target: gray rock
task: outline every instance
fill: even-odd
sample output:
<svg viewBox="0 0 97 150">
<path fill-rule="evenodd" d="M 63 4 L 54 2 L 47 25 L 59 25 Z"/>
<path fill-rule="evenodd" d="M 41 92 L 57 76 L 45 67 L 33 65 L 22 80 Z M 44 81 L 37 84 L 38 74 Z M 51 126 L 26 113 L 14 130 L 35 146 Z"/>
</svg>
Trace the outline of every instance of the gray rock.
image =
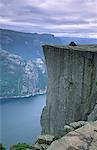
<svg viewBox="0 0 97 150">
<path fill-rule="evenodd" d="M 96 121 L 97 119 L 97 104 L 96 104 L 93 110 L 88 117 L 88 121 Z"/>
<path fill-rule="evenodd" d="M 87 120 L 89 114 L 90 114 L 94 107 L 96 103 L 97 99 L 97 89 L 96 85 L 97 77 L 97 45 L 90 45 L 68 46 L 62 46 L 47 45 L 43 46 L 46 62 L 48 74 L 48 86 L 47 93 L 46 106 L 42 113 L 41 121 L 42 129 L 42 133 L 57 135 L 62 135 L 64 131 L 64 126 L 73 122 L 81 120 Z"/>
<path fill-rule="evenodd" d="M 75 129 L 79 128 L 83 126 L 88 122 L 85 121 L 80 121 L 76 122 L 70 123 L 70 126 L 74 128 Z"/>
<path fill-rule="evenodd" d="M 68 125 L 65 125 L 64 128 L 65 135 L 66 134 L 69 132 L 73 131 L 74 129 L 74 128 Z"/>
<path fill-rule="evenodd" d="M 50 146 L 46 144 L 41 144 L 41 148 L 42 146 L 43 150 L 45 150 Z"/>
<path fill-rule="evenodd" d="M 40 144 L 45 144 L 50 145 L 55 139 L 56 138 L 52 135 L 46 135 L 48 134 L 44 135 L 40 135 L 38 138 L 38 141 L 36 141 Z"/>
<path fill-rule="evenodd" d="M 90 123 L 88 123 L 84 126 L 74 131 L 70 132 L 66 135 L 64 136 L 60 139 L 53 142 L 47 150 L 97 150 L 97 120 L 96 122 Z"/>
<path fill-rule="evenodd" d="M 43 150 L 43 149 L 39 143 L 37 143 L 32 146 L 32 150 Z"/>
</svg>

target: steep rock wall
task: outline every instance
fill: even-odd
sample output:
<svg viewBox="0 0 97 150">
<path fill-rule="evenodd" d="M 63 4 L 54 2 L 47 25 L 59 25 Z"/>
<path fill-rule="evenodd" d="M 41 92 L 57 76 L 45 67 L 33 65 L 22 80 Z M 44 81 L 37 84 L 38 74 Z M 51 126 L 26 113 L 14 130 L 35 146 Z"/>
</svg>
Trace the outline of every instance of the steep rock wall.
<svg viewBox="0 0 97 150">
<path fill-rule="evenodd" d="M 96 103 L 97 95 L 97 89 L 96 85 L 97 77 L 97 55 L 96 51 L 97 49 L 97 45 L 95 46 L 95 50 L 91 49 L 93 48 L 92 45 L 88 52 L 88 46 L 82 46 L 84 47 L 77 46 L 76 48 L 72 48 L 72 46 L 64 47 L 46 45 L 44 46 L 43 46 L 46 62 L 48 74 L 48 86 L 47 93 L 46 106 L 43 110 L 41 118 L 42 132 L 43 133 L 47 133 L 57 135 L 61 135 L 63 134 L 64 126 L 65 124 L 69 124 L 71 122 L 82 120 L 87 120 L 87 116 L 90 114 L 94 107 Z"/>
</svg>

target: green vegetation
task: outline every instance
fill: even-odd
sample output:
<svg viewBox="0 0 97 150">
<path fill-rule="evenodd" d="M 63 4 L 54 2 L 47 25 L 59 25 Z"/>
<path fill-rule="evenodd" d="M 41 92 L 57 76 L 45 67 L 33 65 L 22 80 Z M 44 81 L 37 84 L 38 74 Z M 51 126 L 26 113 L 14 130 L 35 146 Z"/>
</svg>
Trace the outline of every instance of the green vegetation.
<svg viewBox="0 0 97 150">
<path fill-rule="evenodd" d="M 31 149 L 32 148 L 31 145 L 29 145 L 25 143 L 19 143 L 15 145 L 12 145 L 10 148 L 10 150 L 22 150 Z"/>
<path fill-rule="evenodd" d="M 4 145 L 0 144 L 0 150 L 6 150 L 6 149 Z"/>
</svg>

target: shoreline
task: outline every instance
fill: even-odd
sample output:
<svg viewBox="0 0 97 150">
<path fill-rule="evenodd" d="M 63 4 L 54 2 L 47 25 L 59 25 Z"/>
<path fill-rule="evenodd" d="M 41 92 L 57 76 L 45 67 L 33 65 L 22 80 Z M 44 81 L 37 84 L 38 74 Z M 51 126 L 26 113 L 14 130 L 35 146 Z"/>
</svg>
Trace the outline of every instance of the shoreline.
<svg viewBox="0 0 97 150">
<path fill-rule="evenodd" d="M 46 90 L 42 92 L 39 92 L 27 95 L 19 96 L 14 96 L 6 97 L 8 96 L 4 97 L 0 97 L 0 100 L 13 99 L 18 99 L 22 98 L 20 99 L 24 98 L 28 98 L 40 95 L 42 95 L 46 94 Z"/>
</svg>

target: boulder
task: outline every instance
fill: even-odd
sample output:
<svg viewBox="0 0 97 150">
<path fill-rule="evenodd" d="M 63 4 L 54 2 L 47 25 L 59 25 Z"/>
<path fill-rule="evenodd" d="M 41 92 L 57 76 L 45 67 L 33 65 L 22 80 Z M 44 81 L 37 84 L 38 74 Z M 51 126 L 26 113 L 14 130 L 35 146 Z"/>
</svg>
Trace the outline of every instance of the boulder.
<svg viewBox="0 0 97 150">
<path fill-rule="evenodd" d="M 88 123 L 82 127 L 78 129 L 77 129 L 74 131 L 72 131 L 67 134 L 60 139 L 53 142 L 47 150 L 97 150 L 97 121 L 93 122 Z"/>
<path fill-rule="evenodd" d="M 75 129 L 77 129 L 83 126 L 88 122 L 85 121 L 80 121 L 76 122 L 70 123 L 70 126 L 74 128 Z"/>
<path fill-rule="evenodd" d="M 55 136 L 46 134 L 47 135 L 41 135 L 38 137 L 38 141 L 36 141 L 40 144 L 45 144 L 49 145 L 56 139 Z"/>
<path fill-rule="evenodd" d="M 46 144 L 41 144 L 42 149 L 45 150 L 50 146 Z"/>
<path fill-rule="evenodd" d="M 73 131 L 74 129 L 74 128 L 68 125 L 65 125 L 64 128 L 65 135 L 66 134 L 69 132 Z"/>
<path fill-rule="evenodd" d="M 39 143 L 37 143 L 32 146 L 32 150 L 43 150 L 43 149 Z"/>
</svg>

